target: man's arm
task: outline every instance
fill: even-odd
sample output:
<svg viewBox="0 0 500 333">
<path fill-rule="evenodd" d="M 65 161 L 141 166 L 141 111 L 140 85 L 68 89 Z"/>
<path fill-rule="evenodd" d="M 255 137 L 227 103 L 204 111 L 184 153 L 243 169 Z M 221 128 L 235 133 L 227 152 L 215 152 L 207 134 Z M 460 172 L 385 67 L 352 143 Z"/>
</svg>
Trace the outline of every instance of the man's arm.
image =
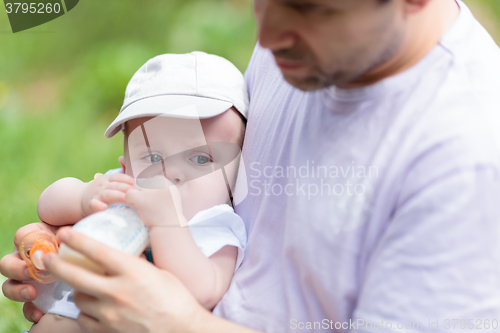
<svg viewBox="0 0 500 333">
<path fill-rule="evenodd" d="M 233 332 L 251 333 L 255 331 L 214 316 L 200 305 L 181 282 L 173 274 L 159 269 L 146 261 L 117 251 L 68 228 L 63 228 L 58 236 L 60 240 L 87 257 L 103 268 L 107 275 L 102 276 L 73 265 L 54 255 L 46 256 L 45 263 L 50 272 L 64 282 L 74 287 L 76 291 L 74 300 L 83 313 L 76 319 L 84 329 L 93 332 L 116 331 L 126 333 L 133 333 L 138 331 L 155 333 L 164 332 L 235 333 Z"/>
</svg>

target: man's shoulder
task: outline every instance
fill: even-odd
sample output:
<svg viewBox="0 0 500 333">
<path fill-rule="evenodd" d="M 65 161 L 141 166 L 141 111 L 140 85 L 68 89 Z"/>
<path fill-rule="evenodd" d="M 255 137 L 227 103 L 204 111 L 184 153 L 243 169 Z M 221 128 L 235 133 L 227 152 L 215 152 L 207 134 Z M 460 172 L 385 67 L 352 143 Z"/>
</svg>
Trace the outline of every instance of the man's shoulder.
<svg viewBox="0 0 500 333">
<path fill-rule="evenodd" d="M 475 145 L 488 146 L 485 142 L 496 142 L 496 148 L 500 150 L 500 94 L 498 90 L 500 86 L 500 52 L 497 64 L 478 57 L 476 59 L 470 58 L 464 63 L 453 64 L 447 74 L 446 78 L 436 92 L 434 98 L 425 111 L 431 128 L 443 133 L 448 133 L 450 137 L 459 138 L 465 142 L 470 142 Z"/>
<path fill-rule="evenodd" d="M 422 131 L 432 131 L 440 142 L 461 142 L 464 150 L 462 155 L 468 154 L 472 156 L 496 154 L 500 148 L 500 95 L 499 91 L 500 83 L 500 49 L 488 33 L 474 17 L 466 5 L 460 2 L 461 14 L 454 26 L 441 40 L 438 47 L 442 49 L 446 60 L 440 68 L 446 72 L 442 81 L 437 85 L 429 104 L 421 112 L 425 114 Z M 423 83 L 430 82 L 424 78 Z"/>
<path fill-rule="evenodd" d="M 439 44 L 449 55 L 451 59 L 450 70 L 461 73 L 471 85 L 465 86 L 468 90 L 487 87 L 491 83 L 500 83 L 500 49 L 493 39 L 483 26 L 478 22 L 469 9 L 464 3 L 460 1 L 461 13 L 459 17 L 450 30 L 440 40 Z"/>
<path fill-rule="evenodd" d="M 452 168 L 471 167 L 482 165 L 489 165 L 500 168 L 500 94 L 486 87 L 476 87 L 467 80 L 466 75 L 459 73 L 450 73 L 450 77 L 442 85 L 432 102 L 423 106 L 421 121 L 414 124 L 407 135 L 413 137 L 413 148 L 409 150 L 414 154 L 421 155 L 428 154 L 433 155 L 438 154 L 447 158 L 435 158 L 445 164 L 449 164 Z"/>
<path fill-rule="evenodd" d="M 498 62 L 492 61 L 498 51 L 488 46 L 484 46 L 491 51 L 485 60 L 482 54 L 473 55 L 461 50 L 458 46 L 439 67 L 443 75 L 436 79 L 432 77 L 433 73 L 429 72 L 420 79 L 419 89 L 425 93 L 414 94 L 412 99 L 407 101 L 405 107 L 409 110 L 407 121 L 400 134 L 402 141 L 398 145 L 400 154 L 405 156 L 408 177 L 414 176 L 416 180 L 423 182 L 459 172 L 466 172 L 488 168 L 493 169 L 500 174 L 500 94 L 498 90 L 500 86 L 500 58 Z"/>
</svg>

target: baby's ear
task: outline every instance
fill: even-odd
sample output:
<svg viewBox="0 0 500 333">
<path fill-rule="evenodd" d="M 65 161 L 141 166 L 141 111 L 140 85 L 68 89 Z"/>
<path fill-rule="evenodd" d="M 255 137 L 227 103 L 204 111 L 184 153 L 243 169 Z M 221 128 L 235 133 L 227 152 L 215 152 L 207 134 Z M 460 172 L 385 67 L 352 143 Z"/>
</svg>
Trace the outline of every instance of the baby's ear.
<svg viewBox="0 0 500 333">
<path fill-rule="evenodd" d="M 120 156 L 118 159 L 118 161 L 120 164 L 122 168 L 124 173 L 126 173 L 125 159 L 124 156 Z"/>
</svg>

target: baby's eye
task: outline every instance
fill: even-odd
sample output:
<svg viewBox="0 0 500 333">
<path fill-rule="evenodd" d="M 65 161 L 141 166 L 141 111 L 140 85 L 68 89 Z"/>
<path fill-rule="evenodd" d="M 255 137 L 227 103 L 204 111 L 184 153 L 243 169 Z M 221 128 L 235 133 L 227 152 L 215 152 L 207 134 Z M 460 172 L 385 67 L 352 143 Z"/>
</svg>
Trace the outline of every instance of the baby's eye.
<svg viewBox="0 0 500 333">
<path fill-rule="evenodd" d="M 161 155 L 155 154 L 151 154 L 153 155 L 146 156 L 145 159 L 146 159 L 150 162 L 154 163 L 161 162 L 163 159 Z"/>
<path fill-rule="evenodd" d="M 198 155 L 191 158 L 189 159 L 195 163 L 202 165 L 206 164 L 206 163 L 210 162 L 211 158 L 209 156 L 203 155 Z"/>
</svg>

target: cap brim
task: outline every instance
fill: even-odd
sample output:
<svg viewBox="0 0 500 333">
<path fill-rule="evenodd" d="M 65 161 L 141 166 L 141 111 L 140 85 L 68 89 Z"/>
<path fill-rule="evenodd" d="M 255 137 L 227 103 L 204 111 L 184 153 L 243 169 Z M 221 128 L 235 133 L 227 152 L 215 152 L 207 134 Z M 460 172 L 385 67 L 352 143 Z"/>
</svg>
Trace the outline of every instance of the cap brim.
<svg viewBox="0 0 500 333">
<path fill-rule="evenodd" d="M 141 99 L 131 104 L 124 109 L 111 124 L 105 132 L 105 137 L 110 138 L 120 131 L 122 124 L 129 120 L 144 117 L 152 117 L 162 115 L 178 118 L 195 119 L 201 119 L 214 117 L 226 111 L 233 106 L 232 102 L 203 97 L 186 95 L 160 95 Z"/>
</svg>

